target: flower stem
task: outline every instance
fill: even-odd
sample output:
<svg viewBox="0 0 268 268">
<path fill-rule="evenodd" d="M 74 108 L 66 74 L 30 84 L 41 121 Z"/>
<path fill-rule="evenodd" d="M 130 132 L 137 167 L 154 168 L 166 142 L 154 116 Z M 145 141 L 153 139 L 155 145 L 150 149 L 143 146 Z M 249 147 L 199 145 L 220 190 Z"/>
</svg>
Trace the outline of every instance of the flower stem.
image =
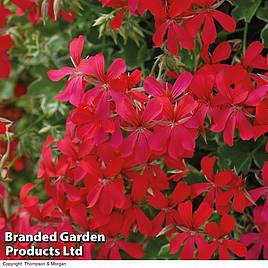
<svg viewBox="0 0 268 268">
<path fill-rule="evenodd" d="M 247 46 L 247 38 L 248 28 L 248 24 L 246 21 L 245 25 L 243 39 L 243 55 L 245 55 Z"/>
</svg>

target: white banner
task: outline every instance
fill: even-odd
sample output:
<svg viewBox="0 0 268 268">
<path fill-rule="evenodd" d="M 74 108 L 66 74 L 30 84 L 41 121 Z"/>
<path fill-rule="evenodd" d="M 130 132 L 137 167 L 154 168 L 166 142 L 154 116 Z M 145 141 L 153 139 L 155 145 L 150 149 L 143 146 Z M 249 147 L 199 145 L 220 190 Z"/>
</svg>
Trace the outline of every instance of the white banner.
<svg viewBox="0 0 268 268">
<path fill-rule="evenodd" d="M 158 268 L 156 267 L 167 268 L 192 268 L 196 267 L 201 268 L 215 268 L 216 265 L 219 268 L 245 268 L 249 267 L 268 268 L 268 261 L 216 261 L 181 261 L 165 260 L 167 261 L 159 260 L 154 261 L 150 260 L 139 261 L 141 260 L 131 261 L 126 260 L 118 261 L 94 261 L 62 261 L 44 260 L 40 261 L 36 260 L 25 260 L 21 261 L 0 261 L 0 268 L 31 267 L 33 268 L 38 267 L 68 267 L 81 268 L 85 267 L 90 268 L 137 268 L 150 267 Z"/>
</svg>

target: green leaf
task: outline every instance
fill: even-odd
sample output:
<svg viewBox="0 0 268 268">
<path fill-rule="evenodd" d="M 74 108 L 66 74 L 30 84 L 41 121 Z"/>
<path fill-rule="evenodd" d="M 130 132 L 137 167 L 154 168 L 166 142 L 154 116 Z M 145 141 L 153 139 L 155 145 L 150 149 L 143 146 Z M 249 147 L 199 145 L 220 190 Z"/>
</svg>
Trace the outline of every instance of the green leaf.
<svg viewBox="0 0 268 268">
<path fill-rule="evenodd" d="M 268 23 L 268 2 L 266 2 L 264 6 L 259 8 L 256 15 L 259 19 L 264 21 Z"/>
<path fill-rule="evenodd" d="M 151 57 L 151 50 L 147 48 L 146 44 L 144 44 L 140 47 L 133 41 L 130 39 L 129 38 L 126 44 L 127 45 L 122 45 L 122 49 L 114 56 L 122 57 L 125 59 L 128 65 L 129 69 L 133 69 L 142 66 L 147 59 L 148 61 Z"/>
<path fill-rule="evenodd" d="M 12 97 L 13 97 L 13 92 L 15 85 L 15 81 L 11 79 L 6 80 L 2 79 L 0 79 L 0 100 L 3 100 L 8 99 Z"/>
<path fill-rule="evenodd" d="M 268 155 L 265 150 L 265 144 L 261 145 L 263 146 L 259 146 L 259 149 L 254 153 L 253 158 L 254 163 L 257 167 L 261 169 L 263 167 L 264 163 L 264 162 L 268 160 Z"/>
<path fill-rule="evenodd" d="M 163 245 L 159 251 L 158 255 L 158 259 L 170 260 L 174 259 L 172 260 L 178 260 L 179 258 L 179 254 L 170 254 L 170 245 L 168 244 L 164 244 L 166 245 Z"/>
<path fill-rule="evenodd" d="M 33 96 L 41 96 L 39 95 L 51 96 L 55 95 L 63 88 L 64 84 L 64 82 L 57 82 L 57 83 L 50 81 L 47 75 L 47 68 L 45 67 L 41 67 L 36 69 L 36 75 L 37 79 L 30 84 L 28 88 L 28 95 Z"/>
<path fill-rule="evenodd" d="M 218 157 L 218 164 L 221 169 L 234 168 L 235 168 L 237 172 L 241 172 L 241 171 L 245 174 L 247 173 L 251 164 L 252 158 L 251 154 L 252 148 L 250 144 L 245 142 L 246 143 L 244 143 L 240 141 L 232 147 L 230 147 L 226 145 L 225 144 L 220 147 L 219 148 L 217 153 Z"/>
<path fill-rule="evenodd" d="M 36 106 L 38 105 L 35 105 L 36 100 L 30 96 L 29 95 L 25 95 L 25 96 L 20 97 L 16 103 L 16 106 L 24 110 L 29 114 L 33 114 L 37 115 L 39 112 L 39 107 Z"/>
<path fill-rule="evenodd" d="M 145 256 L 142 258 L 146 260 L 150 259 L 154 259 L 154 260 L 158 259 L 157 253 L 161 250 L 162 246 L 168 243 L 168 241 L 166 237 L 162 237 L 158 238 L 154 238 L 150 239 L 146 245 Z"/>
<path fill-rule="evenodd" d="M 268 24 L 262 29 L 261 33 L 261 37 L 262 41 L 266 48 L 267 46 L 268 48 Z"/>
<path fill-rule="evenodd" d="M 235 168 L 238 173 L 241 172 L 244 174 L 248 173 L 253 160 L 258 166 L 262 166 L 265 157 L 260 157 L 260 153 L 261 155 L 263 150 L 264 153 L 264 143 L 262 139 L 258 140 L 260 141 L 254 142 L 247 142 L 239 140 L 233 147 L 230 147 L 225 144 L 221 145 L 218 149 L 217 153 L 218 159 L 218 164 L 221 169 Z"/>
<path fill-rule="evenodd" d="M 195 58 L 193 53 L 191 52 L 193 51 L 189 51 L 185 49 L 181 49 L 180 52 L 179 62 L 184 65 L 185 65 L 185 66 L 187 70 L 191 70 L 193 71 L 195 64 Z M 173 66 L 174 69 L 174 63 L 171 63 Z M 179 71 L 180 70 L 175 70 L 175 71 Z M 177 67 L 175 68 L 177 69 Z"/>
<path fill-rule="evenodd" d="M 261 3 L 261 0 L 246 0 L 246 2 L 245 4 L 245 0 L 233 0 L 235 7 L 232 12 L 232 16 L 238 21 L 243 20 L 249 24 L 256 13 Z"/>
<path fill-rule="evenodd" d="M 28 132 L 26 133 L 20 137 L 20 141 L 19 148 L 23 153 L 30 157 L 34 160 L 39 158 L 40 156 L 41 148 L 42 150 L 43 139 L 40 138 L 40 134 L 33 132 Z"/>
</svg>

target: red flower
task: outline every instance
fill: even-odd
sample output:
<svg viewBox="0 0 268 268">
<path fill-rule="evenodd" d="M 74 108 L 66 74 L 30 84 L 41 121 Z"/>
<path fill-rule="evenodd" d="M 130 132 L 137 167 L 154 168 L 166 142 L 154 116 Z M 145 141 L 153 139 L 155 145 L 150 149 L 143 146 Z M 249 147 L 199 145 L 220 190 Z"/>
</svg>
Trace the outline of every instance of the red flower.
<svg viewBox="0 0 268 268">
<path fill-rule="evenodd" d="M 8 18 L 11 14 L 10 10 L 6 8 L 1 4 L 0 5 L 0 28 L 3 28 L 6 24 Z"/>
<path fill-rule="evenodd" d="M 251 207 L 254 203 L 246 189 L 246 183 L 245 179 L 242 178 L 242 175 L 238 176 L 234 172 L 227 170 L 227 171 L 218 173 L 217 176 L 219 180 L 222 184 L 222 188 L 223 190 L 218 194 L 217 203 L 221 206 L 226 208 L 226 213 L 230 212 L 229 211 L 228 206 L 229 208 L 229 202 L 233 199 L 232 207 L 236 212 L 243 213 L 246 207 Z"/>
<path fill-rule="evenodd" d="M 50 136 L 48 136 L 44 144 L 43 143 L 42 156 L 42 161 L 39 162 L 39 166 L 38 177 L 52 177 L 56 176 L 56 172 L 52 161 L 52 152 L 50 148 L 50 147 L 53 142 L 53 138 Z"/>
<path fill-rule="evenodd" d="M 76 127 L 76 134 L 79 139 L 85 139 L 83 138 L 95 140 L 97 145 L 102 143 L 108 139 L 108 134 L 114 134 L 116 131 L 116 124 L 111 116 L 110 111 L 110 103 L 103 98 L 99 100 L 96 105 L 96 101 L 91 101 L 87 99 L 86 95 L 84 95 L 80 103 L 76 109 L 72 111 L 70 115 L 70 119 Z M 119 143 L 121 143 L 121 138 L 119 138 Z"/>
<path fill-rule="evenodd" d="M 7 55 L 7 51 L 11 48 L 13 47 L 13 41 L 9 35 L 2 35 L 4 36 L 0 36 L 0 78 L 8 78 L 11 70 L 11 65 Z"/>
<path fill-rule="evenodd" d="M 198 106 L 193 116 L 193 120 L 197 122 L 200 128 L 203 132 L 204 133 L 205 132 L 204 125 L 205 120 L 208 112 L 209 112 L 211 104 L 213 89 L 215 81 L 215 76 L 214 69 L 209 65 L 207 65 L 197 71 L 194 76 L 192 82 L 190 86 L 190 92 L 193 96 L 198 102 Z"/>
<path fill-rule="evenodd" d="M 264 164 L 262 171 L 262 174 L 263 180 L 259 179 L 259 184 L 260 182 L 262 186 L 251 190 L 250 189 L 249 193 L 255 203 L 261 196 L 267 198 L 268 194 L 268 162 L 267 160 Z"/>
<path fill-rule="evenodd" d="M 239 64 L 225 69 L 218 74 L 216 81 L 217 87 L 219 91 L 217 95 L 214 97 L 212 111 L 213 125 L 211 129 L 214 132 L 223 132 L 223 136 L 224 140 L 229 146 L 233 146 L 234 134 L 235 128 L 239 129 L 241 140 L 247 140 L 252 139 L 254 134 L 252 126 L 249 119 L 250 115 L 249 107 L 255 107 L 267 91 L 268 90 L 268 86 L 263 86 L 254 90 L 252 88 L 252 83 L 247 73 Z"/>
<path fill-rule="evenodd" d="M 180 249 L 182 245 L 184 245 L 182 250 L 180 254 L 180 259 L 195 259 L 195 245 L 197 245 L 198 254 L 206 244 L 206 242 L 202 235 L 199 232 L 200 226 L 204 224 L 210 217 L 213 211 L 206 203 L 202 203 L 197 210 L 193 214 L 193 210 L 191 201 L 186 202 L 178 205 L 178 215 L 176 221 L 177 229 L 182 232 L 170 241 L 170 253 L 172 254 L 177 253 Z"/>
<path fill-rule="evenodd" d="M 256 107 L 256 111 L 254 123 L 254 139 L 256 140 L 261 136 L 268 132 L 268 98 L 267 94 L 266 94 L 262 101 L 259 102 Z"/>
<path fill-rule="evenodd" d="M 140 14 L 142 14 L 146 11 L 147 7 L 146 8 L 147 5 L 146 0 L 99 0 L 102 4 L 103 6 L 107 6 L 112 7 L 116 9 L 119 9 L 119 11 L 116 15 L 111 21 L 111 27 L 114 31 L 116 29 L 120 29 L 120 28 L 123 22 L 123 17 L 128 9 L 130 13 L 135 16 L 137 15 L 136 11 L 138 10 Z"/>
<path fill-rule="evenodd" d="M 139 202 L 146 196 L 150 193 L 154 195 L 156 195 L 162 190 L 168 190 L 169 188 L 168 178 L 165 173 L 161 168 L 156 165 L 155 165 L 149 164 L 151 165 L 146 166 L 142 172 L 142 174 L 140 174 L 132 172 L 128 176 L 133 180 L 132 183 L 131 197 L 135 202 Z M 188 196 L 186 194 L 186 196 L 182 201 Z"/>
<path fill-rule="evenodd" d="M 12 0 L 12 1 L 17 7 L 17 14 L 22 16 L 26 12 L 28 12 L 28 20 L 33 24 L 37 24 L 41 18 L 41 5 L 39 5 L 33 0 L 22 0 L 24 1 L 18 0 Z"/>
<path fill-rule="evenodd" d="M 126 157 L 132 155 L 133 155 L 138 164 L 143 164 L 147 162 L 150 156 L 151 152 L 148 142 L 150 138 L 151 134 L 151 130 L 157 122 L 155 122 L 156 118 L 161 114 L 162 110 L 162 105 L 157 99 L 153 99 L 147 103 L 146 107 L 143 107 L 140 111 L 134 108 L 131 102 L 127 100 L 117 105 L 117 111 L 122 119 L 126 124 L 122 123 L 122 128 L 131 133 L 123 140 L 122 149 L 122 156 Z"/>
<path fill-rule="evenodd" d="M 153 195 L 149 195 L 147 199 L 149 204 L 160 211 L 154 218 L 151 223 L 152 223 L 152 232 L 153 236 L 157 236 L 163 228 L 171 226 L 171 227 L 175 226 L 175 222 L 176 216 L 177 211 L 175 209 L 175 205 L 170 204 L 169 200 L 163 193 L 159 192 L 153 192 Z M 170 232 L 167 232 L 166 235 L 170 234 Z M 172 230 L 175 228 L 169 228 Z"/>
<path fill-rule="evenodd" d="M 132 229 L 136 230 L 136 229 L 141 233 L 148 236 L 152 236 L 152 224 L 150 220 L 146 215 L 141 208 L 137 207 L 139 206 L 135 204 L 132 204 L 134 205 L 126 209 L 123 215 L 124 217 L 122 227 L 120 232 L 126 237 L 129 237 L 130 231 L 132 226 Z"/>
<path fill-rule="evenodd" d="M 76 15 L 71 11 L 61 10 L 60 15 L 61 13 L 61 16 L 65 21 L 70 22 L 74 21 L 76 17 Z"/>
<path fill-rule="evenodd" d="M 219 184 L 214 173 L 214 166 L 217 159 L 215 156 L 211 157 L 206 156 L 202 158 L 201 163 L 201 168 L 207 182 L 203 182 L 197 183 L 191 185 L 192 190 L 191 193 L 191 199 L 195 198 L 201 194 L 205 192 L 207 193 L 203 201 L 210 205 L 211 208 L 214 208 L 214 203 L 216 199 L 217 201 L 218 187 L 222 184 Z M 217 210 L 220 210 L 219 209 L 216 203 Z"/>
<path fill-rule="evenodd" d="M 100 247 L 98 254 L 98 259 L 122 260 L 121 259 L 120 250 L 121 250 L 126 253 L 131 257 L 138 259 L 142 258 L 144 255 L 141 245 L 137 243 L 133 242 L 128 242 L 124 240 L 120 239 L 110 239 L 112 240 L 105 243 L 105 244 Z"/>
<path fill-rule="evenodd" d="M 155 20 L 155 26 L 156 30 L 153 36 L 153 41 L 156 47 L 161 47 L 164 42 L 164 38 L 167 32 L 167 47 L 170 52 L 178 56 L 178 50 L 179 45 L 187 49 L 194 49 L 194 44 L 193 39 L 189 36 L 188 32 L 177 22 L 182 20 L 183 13 L 189 9 L 191 5 L 191 1 L 175 1 L 177 0 L 167 1 L 158 0 L 156 1 L 149 1 L 147 4 L 149 9 L 154 16 Z"/>
<path fill-rule="evenodd" d="M 19 98 L 19 97 L 23 96 L 27 94 L 27 85 L 23 84 L 17 84 L 14 90 L 14 95 Z"/>
<path fill-rule="evenodd" d="M 185 26 L 188 32 L 194 37 L 195 37 L 200 28 L 204 24 L 202 31 L 202 39 L 206 46 L 207 45 L 214 43 L 217 37 L 217 33 L 215 24 L 214 19 L 228 32 L 234 32 L 236 27 L 236 22 L 233 18 L 226 14 L 216 9 L 218 6 L 217 0 L 193 0 L 192 2 L 198 6 L 196 11 L 197 15 L 195 15 L 191 18 L 185 21 Z"/>
<path fill-rule="evenodd" d="M 143 257 L 144 253 L 141 245 L 137 243 L 123 240 L 120 234 L 122 231 L 124 223 L 124 215 L 117 212 L 112 213 L 111 215 L 105 215 L 104 217 L 92 210 L 93 218 L 96 220 L 95 225 L 97 222 L 99 232 L 106 235 L 106 242 L 100 245 L 97 258 L 103 260 L 101 259 L 106 259 L 117 260 L 121 259 L 120 251 L 127 253 L 130 257 L 138 259 Z M 94 216 L 98 216 L 97 220 Z"/>
<path fill-rule="evenodd" d="M 101 212 L 105 215 L 111 214 L 113 208 L 122 208 L 125 202 L 125 197 L 123 193 L 124 189 L 124 183 L 122 179 L 120 179 L 119 174 L 122 168 L 122 160 L 119 158 L 112 159 L 106 163 L 104 162 L 100 163 L 92 156 L 88 156 L 81 160 L 80 163 L 81 167 L 87 172 L 87 176 L 85 177 L 84 182 L 88 189 L 87 202 L 88 200 L 88 207 L 91 208 L 97 206 Z"/>
<path fill-rule="evenodd" d="M 51 0 L 49 1 L 48 10 L 48 14 L 51 19 L 55 21 L 60 17 L 62 17 L 65 21 L 70 22 L 72 22 L 75 18 L 76 17 L 74 12 L 65 10 L 64 9 L 63 10 L 64 6 L 58 11 L 58 14 L 55 14 L 54 6 L 55 4 L 55 0 Z"/>
<path fill-rule="evenodd" d="M 126 70 L 126 65 L 123 59 L 119 58 L 115 59 L 112 63 L 105 74 L 104 55 L 100 53 L 89 58 L 86 66 L 86 72 L 89 76 L 87 80 L 89 83 L 94 85 L 95 87 L 91 89 L 87 94 L 86 98 L 87 98 L 91 101 L 104 98 L 105 101 L 109 101 L 111 97 L 114 101 L 121 100 L 122 95 L 121 88 L 117 89 L 117 83 L 113 84 Z"/>
<path fill-rule="evenodd" d="M 88 63 L 89 59 L 81 59 L 84 42 L 84 36 L 81 35 L 77 38 L 73 39 L 71 43 L 69 48 L 70 52 L 70 57 L 73 63 L 74 67 L 63 67 L 57 70 L 48 70 L 48 77 L 53 81 L 58 81 L 68 75 L 70 76 L 68 81 L 63 92 L 59 93 L 55 98 L 62 101 L 70 101 L 74 105 L 79 105 L 84 89 L 85 77 L 88 73 L 85 67 Z"/>
<path fill-rule="evenodd" d="M 166 96 L 170 101 L 172 103 L 176 102 L 181 95 L 186 91 L 191 83 L 192 79 L 192 74 L 188 72 L 184 72 L 178 76 L 173 86 L 168 83 L 165 82 L 161 83 L 155 79 L 156 78 L 150 76 L 145 79 L 143 85 L 147 93 L 154 97 L 164 97 Z"/>
<path fill-rule="evenodd" d="M 0 122 L 0 135 L 4 135 L 6 132 L 7 128 L 5 123 L 1 121 Z"/>
<path fill-rule="evenodd" d="M 201 162 L 201 167 L 206 179 L 209 182 L 202 182 L 191 185 L 192 189 L 191 197 L 195 198 L 206 191 L 206 195 L 203 202 L 207 202 L 212 209 L 214 206 L 214 201 L 216 204 L 216 208 L 219 214 L 224 214 L 229 212 L 230 208 L 230 202 L 233 197 L 233 209 L 238 212 L 242 213 L 245 208 L 252 205 L 252 200 L 249 193 L 247 191 L 245 185 L 245 181 L 242 177 L 237 175 L 231 170 L 226 170 L 220 171 L 214 174 L 214 165 L 217 157 L 204 157 Z"/>
<path fill-rule="evenodd" d="M 222 61 L 226 60 L 230 57 L 232 50 L 232 48 L 229 42 L 226 41 L 222 42 L 221 42 L 215 49 L 211 55 L 208 50 L 209 46 L 210 45 L 204 45 L 202 50 L 201 55 L 204 61 L 208 64 L 216 65 L 218 63 Z M 216 67 L 217 66 L 213 67 L 216 68 Z"/>
<path fill-rule="evenodd" d="M 267 261 L 268 257 L 268 216 L 267 218 L 268 212 L 268 203 L 267 200 L 265 206 L 259 206 L 254 209 L 254 222 L 257 228 L 255 229 L 259 232 L 253 232 L 247 233 L 242 235 L 240 241 L 247 247 L 249 247 L 246 255 L 246 259 L 250 260 L 253 259 L 258 259 L 261 254 L 261 252 L 263 252 L 263 256 Z"/>
<path fill-rule="evenodd" d="M 124 73 L 117 79 L 112 82 L 112 87 L 115 88 L 117 87 L 119 89 L 118 91 L 126 94 L 133 99 L 138 101 L 142 103 L 148 101 L 148 96 L 139 90 L 139 88 L 133 88 L 141 81 L 142 77 L 142 72 L 137 69 L 128 74 Z M 121 96 L 124 97 L 124 95 Z"/>
<path fill-rule="evenodd" d="M 194 151 L 195 145 L 195 139 L 197 135 L 197 130 L 198 126 L 195 122 L 191 121 L 192 116 L 194 111 L 198 104 L 191 96 L 187 95 L 179 100 L 180 101 L 173 106 L 171 102 L 167 98 L 163 100 L 163 118 L 160 124 L 155 126 L 153 133 L 150 138 L 149 145 L 152 150 L 157 154 L 163 154 L 167 153 L 171 158 L 176 159 L 184 157 L 191 157 Z"/>
<path fill-rule="evenodd" d="M 244 245 L 234 240 L 229 239 L 228 236 L 231 233 L 235 226 L 235 219 L 228 215 L 224 215 L 221 219 L 220 223 L 218 224 L 214 222 L 209 222 L 205 227 L 205 229 L 210 236 L 212 237 L 213 241 L 207 247 L 200 250 L 200 257 L 203 259 L 210 259 L 215 252 L 217 251 L 219 255 L 219 259 L 231 259 L 231 252 L 240 257 L 244 257 L 247 251 Z"/>
<path fill-rule="evenodd" d="M 242 61 L 242 63 L 245 68 L 249 68 L 249 67 L 258 69 L 262 69 L 266 70 L 268 69 L 268 65 L 266 63 L 266 58 L 264 57 L 260 54 L 264 49 L 265 48 L 263 44 L 258 41 L 255 41 L 249 45 L 247 49 L 244 57 Z"/>
<path fill-rule="evenodd" d="M 37 2 L 34 0 L 12 0 L 12 1 L 17 7 L 17 15 L 22 16 L 23 16 L 25 12 L 28 12 L 28 20 L 33 24 L 37 24 L 40 20 L 42 17 L 42 10 L 41 12 L 42 7 L 42 3 Z M 44 8 L 47 8 L 48 13 L 49 17 L 53 20 L 57 20 L 57 18 L 61 16 L 64 20 L 69 22 L 73 21 L 75 17 L 74 13 L 70 11 L 60 10 L 58 15 L 55 18 L 54 9 L 54 0 L 48 0 L 46 4 L 48 5 Z"/>
</svg>

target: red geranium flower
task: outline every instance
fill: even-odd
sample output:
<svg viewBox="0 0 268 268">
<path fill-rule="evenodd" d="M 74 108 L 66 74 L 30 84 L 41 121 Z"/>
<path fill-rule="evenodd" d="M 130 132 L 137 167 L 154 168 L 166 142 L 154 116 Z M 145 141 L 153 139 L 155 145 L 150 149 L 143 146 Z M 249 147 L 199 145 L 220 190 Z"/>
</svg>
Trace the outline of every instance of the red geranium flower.
<svg viewBox="0 0 268 268">
<path fill-rule="evenodd" d="M 7 127 L 6 129 L 6 124 L 4 122 L 0 121 L 0 135 L 4 135 L 6 133 Z"/>
<path fill-rule="evenodd" d="M 182 72 L 177 78 L 173 86 L 168 83 L 165 82 L 161 83 L 155 79 L 156 78 L 150 76 L 145 79 L 143 85 L 147 93 L 154 97 L 167 97 L 170 101 L 172 103 L 176 102 L 181 95 L 186 91 L 191 83 L 192 79 L 192 77 L 191 73 L 187 72 Z"/>
<path fill-rule="evenodd" d="M 265 57 L 261 55 L 261 53 L 264 49 L 265 48 L 263 44 L 258 41 L 255 41 L 250 44 L 247 49 L 244 57 L 242 61 L 243 66 L 247 69 L 247 68 L 251 67 L 252 68 L 268 70 L 268 66 L 266 63 L 266 59 Z"/>
<path fill-rule="evenodd" d="M 8 58 L 7 53 L 8 50 L 13 47 L 14 44 L 13 41 L 9 35 L 2 35 L 4 36 L 0 36 L 0 78 L 8 78 L 11 70 L 11 64 Z"/>
<path fill-rule="evenodd" d="M 255 107 L 257 104 L 268 90 L 268 86 L 263 86 L 254 90 L 253 91 L 253 86 L 248 74 L 239 64 L 235 66 L 230 66 L 228 69 L 226 68 L 218 74 L 216 81 L 217 87 L 219 91 L 217 95 L 213 99 L 212 115 L 213 121 L 213 125 L 211 129 L 214 132 L 223 132 L 223 136 L 224 140 L 229 146 L 233 146 L 234 134 L 235 128 L 239 129 L 241 140 L 249 140 L 253 137 L 254 133 L 252 124 L 250 122 L 250 107 Z"/>
<path fill-rule="evenodd" d="M 254 139 L 256 140 L 261 136 L 268 132 L 268 95 L 266 94 L 264 98 L 258 103 L 256 107 L 256 111 L 254 123 Z"/>
<path fill-rule="evenodd" d="M 125 202 L 124 189 L 124 183 L 119 174 L 122 168 L 122 159 L 118 158 L 112 159 L 106 163 L 103 160 L 100 164 L 95 157 L 91 156 L 87 156 L 82 160 L 80 162 L 81 167 L 88 173 L 84 180 L 85 185 L 88 189 L 88 197 L 87 195 L 88 207 L 91 208 L 97 206 L 104 215 L 108 215 L 112 212 L 113 208 L 122 208 Z"/>
<path fill-rule="evenodd" d="M 120 28 L 123 22 L 123 18 L 126 11 L 129 10 L 129 11 L 133 16 L 137 15 L 136 11 L 138 10 L 140 14 L 142 14 L 146 11 L 147 7 L 147 5 L 146 0 L 99 0 L 102 4 L 103 6 L 107 6 L 112 7 L 116 9 L 119 9 L 119 11 L 116 15 L 111 21 L 111 27 L 114 31 L 116 29 L 120 29 Z"/>
<path fill-rule="evenodd" d="M 219 5 L 217 0 L 192 0 L 192 3 L 197 5 L 196 9 L 193 13 L 193 17 L 185 21 L 185 26 L 188 32 L 194 37 L 195 37 L 200 28 L 204 24 L 202 31 L 202 39 L 206 46 L 207 45 L 211 44 L 216 41 L 217 36 L 217 32 L 215 24 L 214 19 L 228 32 L 234 32 L 236 27 L 236 21 L 230 16 L 216 9 Z"/>
<path fill-rule="evenodd" d="M 10 10 L 6 8 L 1 4 L 0 5 L 0 28 L 4 27 L 6 24 L 8 18 L 11 14 Z"/>
<path fill-rule="evenodd" d="M 153 41 L 156 47 L 161 47 L 164 42 L 164 38 L 167 32 L 167 47 L 170 52 L 178 56 L 179 46 L 180 44 L 182 47 L 190 50 L 194 48 L 194 40 L 190 36 L 186 30 L 182 27 L 178 21 L 182 20 L 183 13 L 189 9 L 191 5 L 191 1 L 179 1 L 175 0 L 167 1 L 158 0 L 156 1 L 149 1 L 147 4 L 149 9 L 154 16 L 155 20 L 155 24 L 156 30 L 153 36 Z"/>
<path fill-rule="evenodd" d="M 254 201 L 255 202 L 262 196 L 266 198 L 267 198 L 268 194 L 268 162 L 267 160 L 264 164 L 262 171 L 262 174 L 263 180 L 259 179 L 259 184 L 260 182 L 262 186 L 251 190 L 249 192 L 250 195 Z"/>
<path fill-rule="evenodd" d="M 56 99 L 63 101 L 70 101 L 74 105 L 78 105 L 82 97 L 85 85 L 85 77 L 88 73 L 86 68 L 85 68 L 88 63 L 89 59 L 81 59 L 84 42 L 84 36 L 81 35 L 77 38 L 73 39 L 71 43 L 69 48 L 70 52 L 70 57 L 73 63 L 74 67 L 63 67 L 57 70 L 48 70 L 48 77 L 53 81 L 58 81 L 68 75 L 70 76 L 65 87 L 64 91 L 57 95 Z"/>
<path fill-rule="evenodd" d="M 266 200 L 266 205 L 264 206 L 259 206 L 254 208 L 253 217 L 254 215 L 254 224 L 255 222 L 257 232 L 253 232 L 247 233 L 242 235 L 240 241 L 247 247 L 249 247 L 246 255 L 246 259 L 250 260 L 254 259 L 258 259 L 261 254 L 261 252 L 263 252 L 263 256 L 267 261 L 268 257 L 268 216 L 267 218 L 268 212 L 268 203 Z"/>
<path fill-rule="evenodd" d="M 87 82 L 95 86 L 87 92 L 87 97 L 90 101 L 96 100 L 95 99 L 99 100 L 103 99 L 108 102 L 111 98 L 115 101 L 121 101 L 122 94 L 120 86 L 119 90 L 117 87 L 117 83 L 113 84 L 126 70 L 126 65 L 124 60 L 120 58 L 115 59 L 111 64 L 106 73 L 105 72 L 105 68 L 104 55 L 100 53 L 89 58 L 86 66 L 86 72 L 88 75 Z"/>
<path fill-rule="evenodd" d="M 235 226 L 235 219 L 228 215 L 224 215 L 221 219 L 220 223 L 218 224 L 214 222 L 209 222 L 205 227 L 205 229 L 210 236 L 211 236 L 213 240 L 206 248 L 201 248 L 200 253 L 200 257 L 203 259 L 210 259 L 215 252 L 218 251 L 219 259 L 231 259 L 231 252 L 240 257 L 244 257 L 247 251 L 244 245 L 234 240 L 229 239 L 228 236 L 231 233 Z"/>
<path fill-rule="evenodd" d="M 198 104 L 191 96 L 187 95 L 182 98 L 174 105 L 167 99 L 162 98 L 163 102 L 163 118 L 160 124 L 156 125 L 154 129 L 153 133 L 150 138 L 149 143 L 150 148 L 157 154 L 163 154 L 167 153 L 171 158 L 176 159 L 184 157 L 191 157 L 194 151 L 195 145 L 195 140 L 197 135 L 198 129 L 198 125 L 196 122 L 190 121 Z"/>
<path fill-rule="evenodd" d="M 134 109 L 134 108 L 131 102 L 126 100 L 117 106 L 117 111 L 124 122 L 123 121 L 122 128 L 131 133 L 123 140 L 122 149 L 122 156 L 128 156 L 133 155 L 135 160 L 140 164 L 146 163 L 150 156 L 151 152 L 150 148 L 148 143 L 152 132 L 150 131 L 156 124 L 155 119 L 161 114 L 162 110 L 162 104 L 157 99 L 153 99 L 147 103 L 147 105 L 140 110 Z"/>
<path fill-rule="evenodd" d="M 180 249 L 182 245 L 184 245 L 182 250 L 180 254 L 180 259 L 195 259 L 195 245 L 197 245 L 198 255 L 202 249 L 207 244 L 204 238 L 199 232 L 200 226 L 204 224 L 210 217 L 213 211 L 208 205 L 207 203 L 202 203 L 197 210 L 193 214 L 193 209 L 191 200 L 186 202 L 178 205 L 178 215 L 176 219 L 176 224 L 178 229 L 181 233 L 174 238 L 170 241 L 170 253 L 172 254 L 177 253 Z"/>
</svg>

